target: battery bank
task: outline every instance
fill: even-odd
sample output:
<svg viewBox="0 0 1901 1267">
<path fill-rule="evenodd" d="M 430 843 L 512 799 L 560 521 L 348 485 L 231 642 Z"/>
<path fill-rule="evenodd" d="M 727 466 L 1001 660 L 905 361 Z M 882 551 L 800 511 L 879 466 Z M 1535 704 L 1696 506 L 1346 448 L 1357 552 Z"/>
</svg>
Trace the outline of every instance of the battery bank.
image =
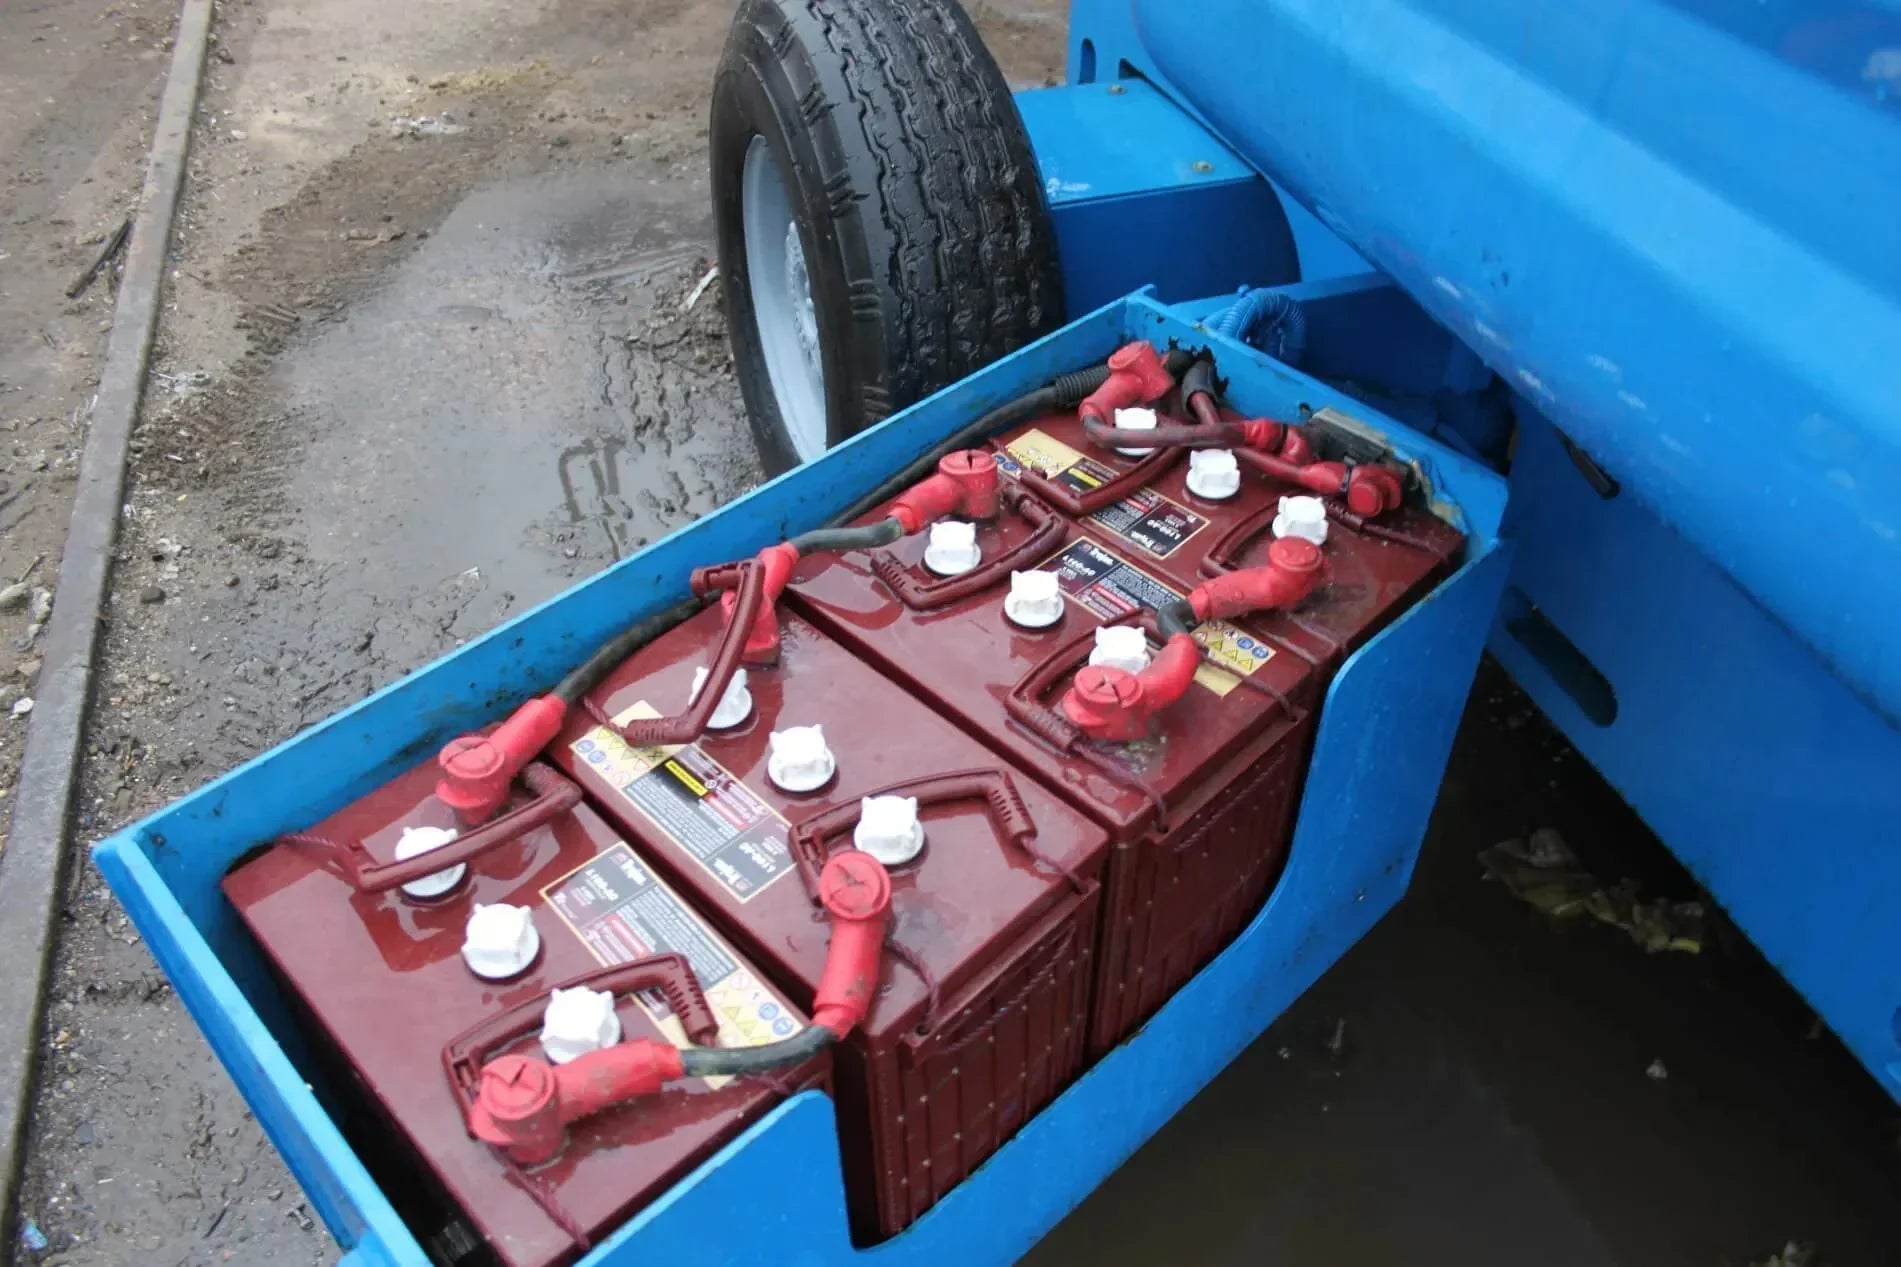
<svg viewBox="0 0 1901 1267">
<path fill-rule="evenodd" d="M 551 987 L 584 983 L 612 994 L 621 1037 L 740 1046 L 798 1032 L 804 1015 L 648 865 L 638 844 L 627 841 L 581 800 L 578 789 L 546 766 L 531 766 L 508 807 L 509 822 L 448 892 L 422 901 L 393 886 L 376 892 L 406 830 L 451 829 L 457 820 L 433 795 L 439 772 L 432 759 L 292 839 L 269 847 L 227 874 L 223 889 L 287 988 L 317 1064 L 331 1073 L 345 1131 L 424 1235 L 435 1229 L 439 1257 L 459 1264 L 558 1267 L 661 1193 L 796 1087 L 826 1085 L 825 1056 L 777 1079 L 690 1079 L 571 1123 L 561 1153 L 543 1165 L 525 1169 L 470 1135 L 464 1120 L 482 1063 L 507 1054 L 543 1055 L 537 1037 Z M 461 957 L 466 925 L 477 903 L 527 907 L 540 945 L 526 971 L 501 983 L 476 976 Z M 656 953 L 673 956 L 667 972 L 650 972 Z"/>
<path fill-rule="evenodd" d="M 809 889 L 812 872 L 827 852 L 867 843 L 858 831 L 865 796 L 915 798 L 922 850 L 883 854 L 892 884 L 890 928 L 879 991 L 862 1026 L 833 1050 L 834 1092 L 854 1235 L 863 1243 L 900 1231 L 980 1163 L 1079 1072 L 1085 1058 L 1087 1007 L 1107 838 L 1102 830 L 809 623 L 786 616 L 776 665 L 751 669 L 731 712 L 744 718 L 684 745 L 631 744 L 609 726 L 683 711 L 725 625 L 721 613 L 709 609 L 637 652 L 593 691 L 594 720 L 577 715 L 552 746 L 549 757 L 572 774 L 669 878 L 796 1002 L 809 1008 L 825 962 L 828 928 Z M 789 791 L 773 778 L 790 775 L 774 733 L 817 726 L 826 752 L 806 792 Z"/>
<path fill-rule="evenodd" d="M 1263 564 L 1283 498 L 1311 496 L 1306 489 L 1242 465 L 1237 491 L 1217 500 L 1198 495 L 1189 484 L 1189 455 L 1185 450 L 1132 456 L 1090 441 L 1075 411 L 1046 413 L 997 436 L 992 445 L 1005 476 L 1024 478 L 1033 490 L 1054 488 L 1074 501 L 1070 518 L 1087 536 L 1173 587 L 1186 590 L 1214 574 Z M 1451 571 L 1463 548 L 1463 535 L 1414 500 L 1371 522 L 1330 509 L 1325 544 L 1326 576 L 1320 587 L 1294 608 L 1248 614 L 1207 639 L 1212 659 L 1230 656 L 1244 663 L 1256 641 L 1312 660 L 1329 671 Z M 1309 427 L 1361 431 L 1354 421 L 1329 409 L 1315 414 Z M 1324 690 L 1325 674 L 1310 679 L 1310 685 Z"/>
<path fill-rule="evenodd" d="M 1092 1050 L 1099 1053 L 1126 1037 L 1233 936 L 1264 900 L 1283 863 L 1317 708 L 1333 668 L 1443 574 L 1458 547 L 1457 533 L 1421 514 L 1431 546 L 1417 548 L 1361 532 L 1340 532 L 1325 547 L 1328 581 L 1292 610 L 1205 622 L 1193 632 L 1206 657 L 1186 695 L 1158 716 L 1147 739 L 1121 745 L 1082 740 L 1055 713 L 1055 702 L 1087 658 L 1099 625 L 1136 621 L 1185 595 L 1207 576 L 1260 561 L 1280 496 L 1288 492 L 1247 471 L 1235 497 L 1219 502 L 1195 497 L 1186 487 L 1187 454 L 1163 451 L 1133 456 L 1095 451 L 1073 413 L 1038 418 L 1003 435 L 995 447 L 1006 475 L 1031 467 L 1081 500 L 1067 515 L 1015 480 L 1004 481 L 999 515 L 975 526 L 982 564 L 957 578 L 936 577 L 926 565 L 926 536 L 907 536 L 888 547 L 805 559 L 794 569 L 788 594 L 795 609 L 905 683 L 1105 826 L 1115 845 L 1108 876 L 1092 1018 Z M 1011 573 L 1031 569 L 1054 573 L 1064 601 L 1060 620 L 1032 629 L 1007 614 Z"/>
</svg>

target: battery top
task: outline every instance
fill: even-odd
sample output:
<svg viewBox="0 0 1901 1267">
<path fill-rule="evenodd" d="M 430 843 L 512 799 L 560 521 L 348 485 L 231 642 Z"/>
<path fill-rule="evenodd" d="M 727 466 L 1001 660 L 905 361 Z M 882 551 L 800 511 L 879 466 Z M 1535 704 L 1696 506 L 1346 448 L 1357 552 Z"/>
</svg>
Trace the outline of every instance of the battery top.
<svg viewBox="0 0 1901 1267">
<path fill-rule="evenodd" d="M 915 697 L 805 621 L 782 610 L 778 664 L 748 670 L 751 708 L 743 721 L 684 745 L 638 748 L 586 717 L 572 721 L 550 753 L 747 952 L 806 1005 L 823 971 L 830 928 L 806 880 L 827 855 L 845 848 L 885 846 L 855 837 L 864 797 L 915 798 L 923 846 L 897 849 L 890 870 L 892 923 L 879 992 L 863 1028 L 872 1039 L 945 1018 L 960 989 L 1093 890 L 1108 850 L 1105 832 L 952 723 L 934 703 Z M 595 703 L 616 722 L 681 712 L 689 700 L 697 670 L 709 661 L 725 623 L 719 610 L 707 610 L 632 656 L 594 694 Z M 817 726 L 832 764 L 828 777 L 809 792 L 786 791 L 772 778 L 773 734 Z M 803 870 L 794 850 L 802 826 L 822 826 Z"/>
</svg>

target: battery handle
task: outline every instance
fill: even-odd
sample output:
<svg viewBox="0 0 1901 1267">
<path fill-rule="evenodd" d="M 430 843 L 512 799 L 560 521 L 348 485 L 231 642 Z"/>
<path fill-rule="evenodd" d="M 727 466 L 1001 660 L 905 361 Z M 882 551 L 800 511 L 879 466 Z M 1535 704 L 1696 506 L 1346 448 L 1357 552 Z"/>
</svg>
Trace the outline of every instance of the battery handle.
<svg viewBox="0 0 1901 1267">
<path fill-rule="evenodd" d="M 1032 531 L 1014 547 L 995 555 L 967 573 L 928 581 L 919 579 L 916 570 L 887 551 L 873 555 L 869 565 L 874 575 L 888 586 L 909 610 L 927 612 L 966 598 L 1006 579 L 1012 571 L 1027 569 L 1061 546 L 1068 536 L 1068 522 L 1036 498 L 1017 486 L 1005 486 L 999 490 L 998 505 L 1032 524 Z"/>
<path fill-rule="evenodd" d="M 981 802 L 1001 840 L 1020 849 L 1030 859 L 1063 876 L 1069 884 L 1080 892 L 1086 883 L 1071 870 L 1034 847 L 1037 831 L 1027 806 L 1007 772 L 992 768 L 950 772 L 899 782 L 864 795 L 915 797 L 920 808 L 966 801 Z M 848 835 L 860 820 L 861 804 L 847 802 L 802 821 L 788 833 L 788 843 L 808 892 L 819 901 L 819 878 L 833 842 Z"/>
<path fill-rule="evenodd" d="M 699 1045 L 710 1045 L 718 1038 L 718 1021 L 684 955 L 667 953 L 591 970 L 550 989 L 585 989 L 604 991 L 617 997 L 644 990 L 659 989 L 690 1040 Z M 476 1103 L 482 1068 L 500 1049 L 539 1030 L 548 999 L 539 994 L 520 1005 L 487 1018 L 449 1041 L 442 1049 L 441 1060 L 451 1087 L 466 1106 Z"/>
<path fill-rule="evenodd" d="M 405 860 L 378 864 L 360 839 L 339 841 L 309 833 L 295 833 L 281 838 L 282 843 L 327 849 L 337 873 L 359 893 L 381 893 L 473 861 L 487 852 L 542 827 L 572 810 L 582 799 L 581 789 L 552 767 L 536 761 L 523 768 L 520 778 L 536 799 L 465 832 L 447 844 Z"/>
<path fill-rule="evenodd" d="M 1164 447 L 1147 454 L 1110 480 L 1085 492 L 1074 490 L 1047 477 L 1024 463 L 1017 474 L 1018 483 L 1060 510 L 1074 517 L 1085 517 L 1103 509 L 1142 489 L 1165 473 L 1185 455 L 1185 449 Z"/>
</svg>

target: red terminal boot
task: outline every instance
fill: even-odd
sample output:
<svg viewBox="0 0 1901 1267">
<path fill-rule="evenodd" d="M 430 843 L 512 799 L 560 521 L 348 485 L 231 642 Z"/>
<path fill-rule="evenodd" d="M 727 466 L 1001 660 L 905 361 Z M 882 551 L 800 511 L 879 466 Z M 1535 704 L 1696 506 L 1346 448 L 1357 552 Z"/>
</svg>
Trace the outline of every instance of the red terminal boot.
<svg viewBox="0 0 1901 1267">
<path fill-rule="evenodd" d="M 755 666 L 775 664 L 780 652 L 781 638 L 775 604 L 782 595 L 799 554 L 789 543 L 780 543 L 761 550 L 754 560 L 763 577 L 763 591 L 758 611 L 751 626 L 741 653 L 742 663 Z M 728 621 L 732 620 L 738 601 L 738 592 L 729 588 L 721 596 L 721 607 Z"/>
<path fill-rule="evenodd" d="M 1087 666 L 1078 671 L 1060 706 L 1065 716 L 1091 739 L 1126 742 L 1142 737 L 1152 716 L 1185 695 L 1200 661 L 1200 647 L 1188 633 L 1174 633 L 1149 666 L 1137 675 L 1106 666 Z M 1304 539 L 1287 537 L 1272 543 L 1265 566 L 1240 570 L 1205 581 L 1191 592 L 1187 601 L 1197 621 L 1237 617 L 1251 611 L 1289 606 L 1308 595 L 1324 577 L 1324 559 L 1319 547 Z"/>
<path fill-rule="evenodd" d="M 981 450 L 959 450 L 946 455 L 939 461 L 937 472 L 901 494 L 890 505 L 889 516 L 900 521 L 906 535 L 915 534 L 931 523 L 951 513 L 977 520 L 994 519 L 998 512 L 998 468 L 995 454 Z"/>
<path fill-rule="evenodd" d="M 1166 394 L 1174 384 L 1160 355 L 1150 342 L 1138 341 L 1123 346 L 1110 356 L 1107 363 L 1110 375 L 1107 381 L 1081 402 L 1078 412 L 1083 419 L 1111 425 L 1116 409 L 1149 404 Z"/>
<path fill-rule="evenodd" d="M 1235 618 L 1252 611 L 1290 606 L 1310 594 L 1325 576 L 1324 558 L 1319 547 L 1304 539 L 1291 536 L 1275 540 L 1269 548 L 1264 566 L 1241 569 L 1204 581 L 1191 592 L 1188 600 L 1198 621 Z"/>
<path fill-rule="evenodd" d="M 517 775 L 559 732 L 566 716 L 567 704 L 553 694 L 530 699 L 490 733 L 466 735 L 451 741 L 440 752 L 438 760 L 441 776 L 436 789 L 436 798 L 453 810 L 464 827 L 477 825 L 493 817 L 508 801 L 510 785 Z"/>
<path fill-rule="evenodd" d="M 886 868 L 868 853 L 848 849 L 828 859 L 819 876 L 819 897 L 831 923 L 827 955 L 813 1003 L 813 1023 L 843 1038 L 862 1022 L 876 994 L 882 948 L 890 919 L 891 883 Z"/>
<path fill-rule="evenodd" d="M 617 1103 L 658 1092 L 666 1083 L 685 1077 L 681 1049 L 655 1039 L 645 1038 L 617 1043 L 556 1067 L 536 1057 L 513 1054 L 499 1057 L 483 1067 L 477 1099 L 468 1112 L 469 1129 L 473 1135 L 500 1149 L 518 1164 L 531 1166 L 553 1159 L 565 1144 L 567 1125 Z"/>
<path fill-rule="evenodd" d="M 1403 501 L 1403 486 L 1397 473 L 1383 465 L 1371 464 L 1349 467 L 1340 462 L 1316 461 L 1301 465 L 1258 449 L 1237 450 L 1237 458 L 1274 479 L 1304 487 L 1318 496 L 1342 499 L 1350 512 L 1365 519 L 1373 519 L 1399 507 Z"/>
<path fill-rule="evenodd" d="M 1077 672 L 1071 688 L 1060 703 L 1064 715 L 1092 739 L 1126 742 L 1142 737 L 1152 716 L 1187 692 L 1200 661 L 1200 646 L 1188 635 L 1179 633 L 1170 637 L 1148 667 L 1136 674 L 1103 665 L 1086 666 Z"/>
</svg>

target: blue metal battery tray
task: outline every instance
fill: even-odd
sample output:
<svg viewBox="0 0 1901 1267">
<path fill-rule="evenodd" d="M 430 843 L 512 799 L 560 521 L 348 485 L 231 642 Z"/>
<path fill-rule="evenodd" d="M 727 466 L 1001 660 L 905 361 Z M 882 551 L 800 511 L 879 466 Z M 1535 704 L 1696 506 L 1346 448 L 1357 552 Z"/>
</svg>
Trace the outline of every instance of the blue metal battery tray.
<svg viewBox="0 0 1901 1267">
<path fill-rule="evenodd" d="M 247 849 L 327 816 L 558 677 L 618 629 L 681 598 L 692 566 L 739 558 L 823 521 L 972 416 L 1136 339 L 1216 348 L 1232 401 L 1245 412 L 1284 417 L 1331 405 L 1384 430 L 1402 457 L 1418 463 L 1469 533 L 1469 558 L 1456 573 L 1348 661 L 1328 691 L 1287 869 L 1267 907 L 1134 1038 L 1102 1060 L 915 1226 L 875 1249 L 855 1250 L 848 1239 L 831 1103 L 815 1091 L 793 1097 L 583 1257 L 586 1267 L 672 1260 L 702 1264 L 1005 1264 L 1021 1254 L 1186 1103 L 1400 898 L 1408 882 L 1466 697 L 1509 570 L 1510 548 L 1498 535 L 1507 489 L 1500 476 L 1246 347 L 1211 335 L 1192 320 L 1208 303 L 1169 308 L 1144 292 L 1107 305 L 970 379 L 951 387 L 446 656 L 96 846 L 96 862 L 353 1266 L 424 1265 L 428 1260 L 326 1108 L 323 1088 L 261 958 L 220 891 L 219 879 Z"/>
</svg>

